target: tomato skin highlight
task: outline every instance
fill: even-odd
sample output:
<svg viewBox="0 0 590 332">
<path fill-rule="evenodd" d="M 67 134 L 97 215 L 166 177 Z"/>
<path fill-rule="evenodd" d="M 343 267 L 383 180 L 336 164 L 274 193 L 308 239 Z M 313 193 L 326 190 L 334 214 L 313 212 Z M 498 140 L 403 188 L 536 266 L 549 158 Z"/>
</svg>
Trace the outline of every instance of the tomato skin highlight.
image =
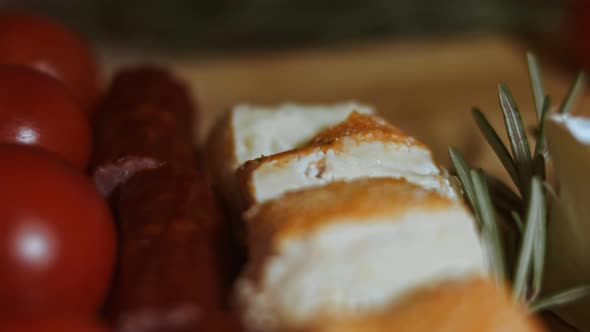
<svg viewBox="0 0 590 332">
<path fill-rule="evenodd" d="M 0 315 L 12 316 L 22 314 L 72 314 L 84 317 L 92 317 L 100 307 L 105 298 L 111 281 L 115 256 L 115 230 L 109 208 L 92 183 L 83 173 L 47 152 L 36 147 L 11 144 L 2 144 L 0 148 Z"/>
<path fill-rule="evenodd" d="M 107 326 L 93 320 L 86 320 L 78 318 L 23 318 L 21 319 L 16 319 L 0 320 L 0 331 L 7 332 L 112 332 Z"/>
<path fill-rule="evenodd" d="M 89 45 L 77 34 L 60 23 L 49 18 L 24 12 L 8 11 L 0 11 L 0 59 L 0 63 L 26 65 L 47 73 L 62 81 L 75 97 L 86 112 L 91 112 L 98 95 L 98 66 L 97 61 Z"/>
<path fill-rule="evenodd" d="M 81 111 L 78 105 L 60 82 L 49 76 L 27 67 L 16 65 L 0 65 L 0 143 L 15 143 L 38 146 L 54 153 L 81 169 L 87 165 L 90 157 L 92 136 L 89 120 Z"/>
</svg>

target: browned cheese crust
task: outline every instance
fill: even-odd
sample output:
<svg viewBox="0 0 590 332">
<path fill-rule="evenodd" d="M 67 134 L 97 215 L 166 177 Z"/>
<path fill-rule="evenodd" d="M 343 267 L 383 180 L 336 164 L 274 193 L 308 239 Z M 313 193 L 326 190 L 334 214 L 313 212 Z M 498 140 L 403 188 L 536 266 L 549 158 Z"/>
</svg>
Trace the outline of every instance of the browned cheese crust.
<svg viewBox="0 0 590 332">
<path fill-rule="evenodd" d="M 414 138 L 406 134 L 401 130 L 388 122 L 380 116 L 367 114 L 362 114 L 355 111 L 350 114 L 346 120 L 325 130 L 312 139 L 306 146 L 309 147 L 323 147 L 328 146 L 333 149 L 343 138 L 350 137 L 358 141 L 387 141 L 417 146 L 416 145 L 426 148 L 426 146 Z"/>
<path fill-rule="evenodd" d="M 540 332 L 544 330 L 534 317 L 529 315 L 522 307 L 513 303 L 505 291 L 497 289 L 491 281 L 482 279 L 475 279 L 467 281 L 449 282 L 439 286 L 419 290 L 392 305 L 387 309 L 377 313 L 339 319 L 338 320 L 317 322 L 317 327 L 311 329 L 307 332 L 459 332 Z"/>
<path fill-rule="evenodd" d="M 334 223 L 343 218 L 357 218 L 362 221 L 368 217 L 375 217 L 386 216 L 391 219 L 397 214 L 402 214 L 415 209 L 446 209 L 454 204 L 461 205 L 437 193 L 410 183 L 402 179 L 384 178 L 366 178 L 348 182 L 344 181 L 333 182 L 324 186 L 289 192 L 277 200 L 271 200 L 254 207 L 246 212 L 245 216 L 248 239 L 247 243 L 252 261 L 267 254 L 286 237 L 312 232 L 316 229 Z"/>
<path fill-rule="evenodd" d="M 403 133 L 400 129 L 389 123 L 384 119 L 376 115 L 362 114 L 355 111 L 350 114 L 346 120 L 334 126 L 323 131 L 316 136 L 307 144 L 302 147 L 273 155 L 261 157 L 247 162 L 239 168 L 237 174 L 242 202 L 242 206 L 250 206 L 255 203 L 253 185 L 253 175 L 256 170 L 261 164 L 269 162 L 274 162 L 277 167 L 284 163 L 311 153 L 317 149 L 324 151 L 333 150 L 340 151 L 343 145 L 342 141 L 348 138 L 352 139 L 356 142 L 368 142 L 375 141 L 395 143 L 408 146 L 416 146 L 428 150 L 424 144 L 414 138 Z"/>
</svg>

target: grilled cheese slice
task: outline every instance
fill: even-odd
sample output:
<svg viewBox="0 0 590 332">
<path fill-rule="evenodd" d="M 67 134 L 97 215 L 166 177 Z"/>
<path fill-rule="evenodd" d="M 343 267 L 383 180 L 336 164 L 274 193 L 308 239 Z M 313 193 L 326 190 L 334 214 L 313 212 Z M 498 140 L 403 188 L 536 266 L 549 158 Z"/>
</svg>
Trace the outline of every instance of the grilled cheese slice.
<svg viewBox="0 0 590 332">
<path fill-rule="evenodd" d="M 344 120 L 351 112 L 370 113 L 374 111 L 369 107 L 350 102 L 341 104 L 327 105 L 308 105 L 286 104 L 274 107 L 265 107 L 246 105 L 237 105 L 223 116 L 212 129 L 205 144 L 208 174 L 212 177 L 216 190 L 221 193 L 224 198 L 232 201 L 237 192 L 237 185 L 235 181 L 235 172 L 246 161 L 263 156 L 271 155 L 296 148 L 306 143 L 321 131 L 328 127 Z"/>
<path fill-rule="evenodd" d="M 431 286 L 447 280 L 456 280 L 484 274 L 484 255 L 471 216 L 460 202 L 448 198 L 434 191 L 425 189 L 401 179 L 383 178 L 366 178 L 349 182 L 339 181 L 316 187 L 287 193 L 283 197 L 254 206 L 245 215 L 250 261 L 236 285 L 236 299 L 245 325 L 249 331 L 279 331 L 299 328 L 319 318 L 367 312 L 380 309 L 417 288 Z"/>
<path fill-rule="evenodd" d="M 408 295 L 399 301 L 380 311 L 363 315 L 318 320 L 316 328 L 307 329 L 308 332 L 458 332 L 539 332 L 543 331 L 539 323 L 519 305 L 512 302 L 505 290 L 497 289 L 489 280 L 476 278 L 469 280 L 454 282 L 449 282 L 433 287 L 426 287 Z"/>
<path fill-rule="evenodd" d="M 423 144 L 414 138 L 405 134 L 397 128 L 378 116 L 353 112 L 345 121 L 319 134 L 308 144 L 303 147 L 246 162 L 238 172 L 242 196 L 246 206 L 248 206 L 278 197 L 287 191 L 325 184 L 337 180 L 348 180 L 363 177 L 383 177 L 402 178 L 426 188 L 438 191 L 449 197 L 455 198 L 458 196 L 450 178 L 433 160 L 430 150 Z"/>
</svg>

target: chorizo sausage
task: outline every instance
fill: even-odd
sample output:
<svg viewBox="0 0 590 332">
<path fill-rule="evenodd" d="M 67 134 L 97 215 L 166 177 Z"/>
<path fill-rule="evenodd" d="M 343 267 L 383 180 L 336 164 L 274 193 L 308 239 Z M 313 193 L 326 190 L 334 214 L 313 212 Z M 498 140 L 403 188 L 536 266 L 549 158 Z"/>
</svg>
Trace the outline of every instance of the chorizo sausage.
<svg viewBox="0 0 590 332">
<path fill-rule="evenodd" d="M 193 137 L 196 113 L 188 90 L 165 70 L 154 67 L 146 66 L 124 70 L 116 76 L 108 92 L 99 107 L 94 120 L 95 145 L 91 172 L 98 189 L 106 197 L 119 185 L 141 170 L 157 168 L 165 164 L 172 163 L 187 165 L 194 163 Z"/>
<path fill-rule="evenodd" d="M 112 315 L 120 331 L 146 332 L 157 331 L 188 331 L 201 325 L 208 313 L 223 310 L 226 292 L 224 278 L 228 269 L 227 248 L 229 237 L 224 229 L 222 218 L 208 185 L 200 174 L 193 169 L 181 169 L 177 167 L 164 166 L 156 170 L 144 171 L 136 175 L 120 187 L 116 205 L 116 212 L 120 230 L 120 260 L 112 302 L 114 311 Z"/>
</svg>

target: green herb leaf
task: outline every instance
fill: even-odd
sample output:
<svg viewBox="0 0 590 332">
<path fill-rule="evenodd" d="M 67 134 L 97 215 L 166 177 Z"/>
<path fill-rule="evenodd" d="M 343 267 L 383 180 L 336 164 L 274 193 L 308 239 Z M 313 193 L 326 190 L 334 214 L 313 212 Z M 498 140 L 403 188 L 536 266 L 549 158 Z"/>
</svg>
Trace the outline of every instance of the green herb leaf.
<svg viewBox="0 0 590 332">
<path fill-rule="evenodd" d="M 513 209 L 519 212 L 522 212 L 522 201 L 518 195 L 510 188 L 499 179 L 493 176 L 486 174 L 486 179 L 491 195 L 493 203 L 499 211 L 509 216 Z"/>
<path fill-rule="evenodd" d="M 536 56 L 531 52 L 527 52 L 527 60 L 529 72 L 529 76 L 533 92 L 538 119 L 540 119 L 543 105 L 543 100 L 545 96 L 544 87 L 541 76 L 540 70 Z"/>
<path fill-rule="evenodd" d="M 532 164 L 530 148 L 520 113 L 517 108 L 513 98 L 508 88 L 505 84 L 501 83 L 499 87 L 500 104 L 502 108 L 506 127 L 511 144 L 512 154 L 518 171 L 519 179 L 519 189 L 523 197 L 527 197 L 527 192 L 531 176 Z"/>
<path fill-rule="evenodd" d="M 574 302 L 587 296 L 590 295 L 590 287 L 585 285 L 576 287 L 547 296 L 532 303 L 529 308 L 532 312 L 536 312 L 553 308 L 573 302 Z"/>
<path fill-rule="evenodd" d="M 527 223 L 533 222 L 537 224 L 534 240 L 533 263 L 532 279 L 533 297 L 531 300 L 534 300 L 541 291 L 543 277 L 546 248 L 546 238 L 547 216 L 546 202 L 543 187 L 543 181 L 537 177 L 534 177 L 532 182 L 531 195 L 531 201 L 530 206 L 534 209 L 536 209 L 535 220 L 527 220 Z"/>
<path fill-rule="evenodd" d="M 541 155 L 545 155 L 545 127 L 546 117 L 550 107 L 551 99 L 549 96 L 545 96 L 543 104 L 543 107 L 539 121 L 538 128 L 536 135 L 536 142 L 534 156 Z"/>
<path fill-rule="evenodd" d="M 456 173 L 460 182 L 464 192 L 470 204 L 475 211 L 476 208 L 475 193 L 473 188 L 473 184 L 470 177 L 470 168 L 458 150 L 454 147 L 449 147 L 449 154 Z"/>
<path fill-rule="evenodd" d="M 480 170 L 471 170 L 470 174 L 473 185 L 477 207 L 476 211 L 482 225 L 481 233 L 487 252 L 492 272 L 497 284 L 502 285 L 506 280 L 506 269 L 504 261 L 504 252 L 501 234 L 498 223 L 497 224 L 494 210 L 487 185 L 484 173 Z"/>
<path fill-rule="evenodd" d="M 546 175 L 546 160 L 544 155 L 542 154 L 537 154 L 533 160 L 533 170 L 532 172 L 533 176 L 536 176 L 544 180 Z"/>
<path fill-rule="evenodd" d="M 522 220 L 522 219 L 519 214 L 515 211 L 511 211 L 511 215 L 517 227 L 517 228 L 521 234 L 524 232 L 524 223 Z"/>
<path fill-rule="evenodd" d="M 519 186 L 519 179 L 516 167 L 513 159 L 505 145 L 500 138 L 483 113 L 478 109 L 474 107 L 472 114 L 475 121 L 487 142 L 492 148 L 515 184 L 515 185 Z"/>
<path fill-rule="evenodd" d="M 562 103 L 559 110 L 560 113 L 567 113 L 571 112 L 574 103 L 580 93 L 583 89 L 586 79 L 585 72 L 581 71 L 577 74 L 576 78 L 570 87 L 567 94 Z"/>
<path fill-rule="evenodd" d="M 547 193 L 551 196 L 553 200 L 557 200 L 558 198 L 557 192 L 556 191 L 551 184 L 546 181 L 543 181 L 543 186 Z"/>
<path fill-rule="evenodd" d="M 531 194 L 528 206 L 524 232 L 517 263 L 513 288 L 513 293 L 514 299 L 527 303 L 528 289 L 528 285 L 530 274 L 533 273 L 532 279 L 535 293 L 539 292 L 542 279 L 542 272 L 545 250 L 545 231 L 544 227 L 545 223 L 545 208 L 542 184 L 541 180 L 536 177 L 532 179 L 531 188 Z"/>
<path fill-rule="evenodd" d="M 516 193 L 502 181 L 498 178 L 492 175 L 486 174 L 485 173 L 485 177 L 492 194 L 499 196 L 502 196 L 515 208 L 522 206 L 522 201 L 518 194 Z"/>
</svg>

